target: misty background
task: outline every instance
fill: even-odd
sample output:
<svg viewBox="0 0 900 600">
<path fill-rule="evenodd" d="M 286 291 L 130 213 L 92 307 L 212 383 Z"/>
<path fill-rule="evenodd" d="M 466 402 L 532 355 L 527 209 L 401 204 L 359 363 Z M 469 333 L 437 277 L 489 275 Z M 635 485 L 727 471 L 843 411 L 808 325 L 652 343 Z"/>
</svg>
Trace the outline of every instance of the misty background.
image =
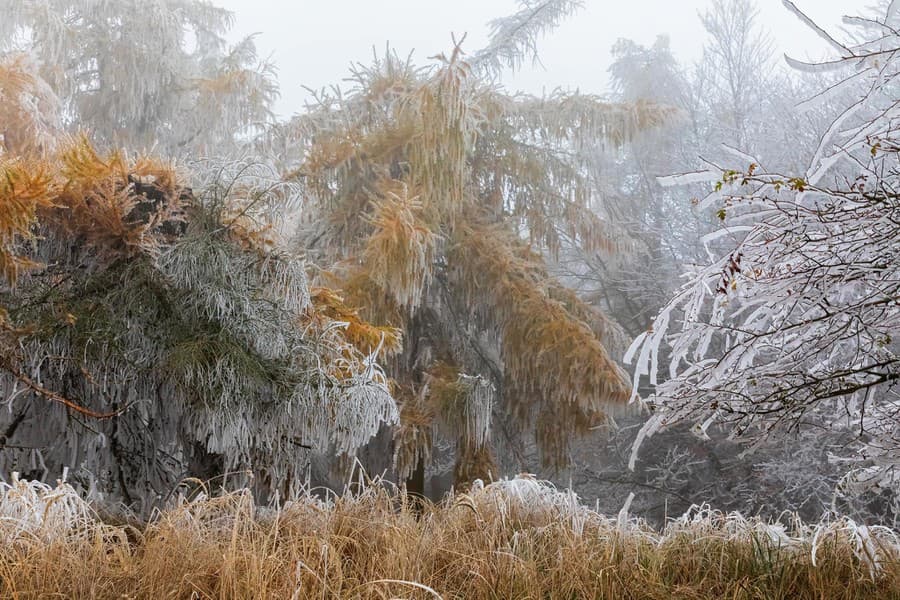
<svg viewBox="0 0 900 600">
<path fill-rule="evenodd" d="M 236 22 L 228 37 L 235 42 L 248 35 L 258 34 L 255 39 L 261 57 L 270 57 L 277 68 L 282 93 L 274 108 L 282 119 L 300 111 L 310 96 L 305 87 L 316 89 L 340 83 L 352 63 L 369 63 L 374 52 L 382 54 L 387 44 L 405 58 L 411 51 L 416 64 L 425 64 L 427 57 L 452 49 L 451 34 L 466 35 L 463 50 L 474 51 L 485 46 L 490 32 L 488 22 L 515 12 L 516 0 L 457 0 L 452 2 L 429 0 L 335 0 L 324 2 L 305 0 L 287 3 L 275 0 L 224 0 L 218 4 L 234 12 Z M 604 95 L 609 88 L 610 47 L 622 37 L 646 46 L 652 45 L 658 35 L 668 36 L 673 54 L 683 66 L 699 60 L 707 36 L 698 15 L 710 7 L 709 0 L 587 0 L 584 8 L 540 41 L 540 64 L 526 64 L 520 72 L 502 77 L 508 88 L 538 95 L 559 87 Z M 787 11 L 780 0 L 761 0 L 757 5 L 760 13 L 758 21 L 771 34 L 775 55 L 788 54 L 795 58 L 817 60 L 827 56 L 827 44 Z M 859 13 L 868 4 L 862 0 L 800 0 L 796 5 L 828 32 L 842 31 L 842 16 Z"/>
</svg>

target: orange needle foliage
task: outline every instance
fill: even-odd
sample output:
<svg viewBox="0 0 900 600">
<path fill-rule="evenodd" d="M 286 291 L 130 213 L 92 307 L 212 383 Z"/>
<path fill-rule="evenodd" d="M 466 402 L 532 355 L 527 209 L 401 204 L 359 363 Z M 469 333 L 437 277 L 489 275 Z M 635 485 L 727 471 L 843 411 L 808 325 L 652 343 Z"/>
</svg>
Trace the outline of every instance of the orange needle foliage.
<svg viewBox="0 0 900 600">
<path fill-rule="evenodd" d="M 422 433 L 431 424 L 457 440 L 457 483 L 494 472 L 489 445 L 473 443 L 472 417 L 493 409 L 498 420 L 510 412 L 521 429 L 534 428 L 544 463 L 559 468 L 567 463 L 569 441 L 604 418 L 607 408 L 627 401 L 631 394 L 626 376 L 610 355 L 606 345 L 616 341 L 616 326 L 549 275 L 543 255 L 555 256 L 567 239 L 594 253 L 628 250 L 629 241 L 592 210 L 599 200 L 579 161 L 578 152 L 603 140 L 612 148 L 627 142 L 636 132 L 663 122 L 672 111 L 653 105 L 613 105 L 591 96 L 559 94 L 541 99 L 512 96 L 481 80 L 458 46 L 432 70 L 421 70 L 392 56 L 377 60 L 374 68 L 355 71 L 356 92 L 349 96 L 323 98 L 320 106 L 279 131 L 279 143 L 293 144 L 303 161 L 286 168 L 305 185 L 314 203 L 307 212 L 317 234 L 311 243 L 341 280 L 333 282 L 364 317 L 402 328 L 406 347 L 391 363 L 390 374 L 405 392 L 400 426 L 395 435 L 394 466 L 406 476 L 430 456 L 431 435 Z M 456 389 L 454 416 L 442 409 L 447 389 Z M 434 376 L 437 363 L 446 365 L 455 375 Z M 496 403 L 484 400 L 487 389 L 499 397 Z"/>
<path fill-rule="evenodd" d="M 22 160 L 8 160 L 0 156 L 0 272 L 9 283 L 14 284 L 23 268 L 34 266 L 34 262 L 22 255 L 18 247 L 21 240 L 32 236 L 32 228 L 36 222 L 38 209 L 51 207 L 54 199 L 51 179 L 47 166 L 38 161 Z"/>
</svg>

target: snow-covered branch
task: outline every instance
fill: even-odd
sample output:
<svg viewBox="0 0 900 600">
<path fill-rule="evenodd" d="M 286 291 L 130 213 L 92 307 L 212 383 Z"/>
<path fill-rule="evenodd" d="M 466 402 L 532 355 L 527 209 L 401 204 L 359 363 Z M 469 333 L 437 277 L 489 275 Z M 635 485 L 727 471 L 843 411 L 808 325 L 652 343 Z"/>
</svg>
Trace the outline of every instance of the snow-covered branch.
<svg viewBox="0 0 900 600">
<path fill-rule="evenodd" d="M 872 68 L 872 77 L 847 76 L 860 98 L 842 111 L 824 135 L 808 171 L 799 177 L 767 172 L 752 163 L 744 172 L 726 171 L 705 203 L 715 204 L 726 228 L 717 243 L 735 236 L 736 243 L 690 274 L 687 282 L 658 316 L 652 329 L 635 341 L 628 357 L 635 361 L 635 381 L 646 375 L 656 385 L 661 346 L 670 346 L 669 376 L 648 400 L 654 411 L 634 447 L 658 430 L 680 422 L 696 423 L 701 436 L 713 423 L 727 424 L 735 436 L 752 440 L 814 424 L 855 431 L 859 442 L 857 459 L 867 460 L 866 480 L 883 485 L 899 483 L 892 473 L 900 461 L 900 441 L 896 434 L 900 410 L 900 137 L 894 77 L 900 66 L 898 37 L 891 48 L 883 47 L 880 55 L 885 62 Z M 835 43 L 848 54 L 837 62 L 850 69 L 859 64 L 857 47 Z"/>
</svg>

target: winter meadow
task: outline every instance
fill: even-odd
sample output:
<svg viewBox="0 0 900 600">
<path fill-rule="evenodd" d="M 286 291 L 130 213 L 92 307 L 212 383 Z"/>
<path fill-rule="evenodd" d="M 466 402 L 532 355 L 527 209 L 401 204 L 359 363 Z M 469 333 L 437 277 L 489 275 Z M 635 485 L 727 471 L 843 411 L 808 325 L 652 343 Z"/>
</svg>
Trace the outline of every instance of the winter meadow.
<svg viewBox="0 0 900 600">
<path fill-rule="evenodd" d="M 831 31 L 809 16 L 800 0 L 777 3 L 784 26 L 813 34 L 828 52 L 821 61 L 778 53 L 756 0 L 708 0 L 687 8 L 704 32 L 697 60 L 678 58 L 663 30 L 652 44 L 609 38 L 608 82 L 602 95 L 561 88 L 535 95 L 518 91 L 510 77 L 540 60 L 541 45 L 595 0 L 516 0 L 488 23 L 485 44 L 448 30 L 438 55 L 400 53 L 389 44 L 351 64 L 284 118 L 275 110 L 282 89 L 307 83 L 281 80 L 277 64 L 257 50 L 258 37 L 235 36 L 235 14 L 202 0 L 0 0 L 0 597 L 7 598 L 751 599 L 900 598 L 900 0 L 846 1 L 843 25 Z"/>
</svg>

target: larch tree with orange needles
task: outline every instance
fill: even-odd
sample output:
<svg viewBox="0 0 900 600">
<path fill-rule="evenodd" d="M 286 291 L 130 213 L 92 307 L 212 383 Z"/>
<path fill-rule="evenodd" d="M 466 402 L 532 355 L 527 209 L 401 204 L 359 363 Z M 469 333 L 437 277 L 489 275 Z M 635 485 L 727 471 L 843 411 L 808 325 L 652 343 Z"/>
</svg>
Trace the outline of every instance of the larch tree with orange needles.
<svg viewBox="0 0 900 600">
<path fill-rule="evenodd" d="M 494 34 L 487 49 L 467 56 L 458 44 L 432 67 L 421 69 L 389 53 L 372 66 L 355 69 L 353 92 L 319 96 L 317 105 L 271 134 L 269 141 L 280 150 L 284 169 L 304 188 L 309 201 L 300 224 L 299 243 L 325 270 L 318 279 L 340 290 L 367 320 L 395 327 L 402 333 L 402 343 L 385 347 L 392 356 L 384 362 L 402 403 L 400 423 L 393 436 L 393 467 L 418 490 L 438 435 L 455 442 L 455 478 L 458 483 L 499 476 L 492 446 L 515 449 L 521 435 L 533 435 L 546 467 L 566 466 L 570 441 L 605 421 L 609 408 L 626 402 L 632 391 L 614 356 L 623 346 L 619 328 L 548 274 L 545 259 L 572 245 L 609 253 L 628 251 L 629 239 L 603 217 L 603 204 L 588 174 L 587 160 L 598 149 L 618 148 L 641 131 L 664 122 L 671 110 L 647 103 L 613 104 L 593 96 L 559 92 L 543 98 L 507 94 L 495 82 L 503 66 L 517 67 L 533 50 L 537 37 L 579 6 L 579 2 L 525 1 L 517 14 L 493 23 Z M 490 435 L 495 425 L 500 425 L 505 439 Z"/>
</svg>

